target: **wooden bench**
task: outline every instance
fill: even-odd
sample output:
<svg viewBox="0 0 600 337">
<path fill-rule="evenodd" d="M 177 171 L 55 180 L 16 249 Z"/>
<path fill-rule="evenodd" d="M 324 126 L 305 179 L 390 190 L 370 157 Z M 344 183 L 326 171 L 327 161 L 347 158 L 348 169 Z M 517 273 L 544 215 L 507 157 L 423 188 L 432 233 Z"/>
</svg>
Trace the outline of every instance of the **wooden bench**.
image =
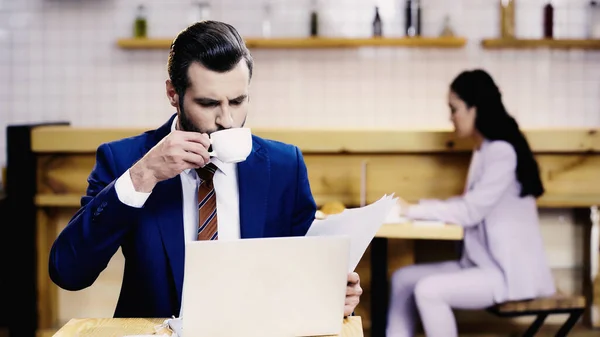
<svg viewBox="0 0 600 337">
<path fill-rule="evenodd" d="M 585 311 L 586 301 L 583 296 L 568 296 L 560 294 L 550 297 L 519 301 L 512 301 L 499 304 L 492 307 L 488 308 L 488 312 L 500 317 L 514 317 L 535 315 L 537 317 L 524 334 L 524 337 L 534 336 L 541 327 L 548 316 L 552 314 L 569 314 L 568 318 L 560 328 L 556 335 L 558 337 L 566 336 Z"/>
</svg>

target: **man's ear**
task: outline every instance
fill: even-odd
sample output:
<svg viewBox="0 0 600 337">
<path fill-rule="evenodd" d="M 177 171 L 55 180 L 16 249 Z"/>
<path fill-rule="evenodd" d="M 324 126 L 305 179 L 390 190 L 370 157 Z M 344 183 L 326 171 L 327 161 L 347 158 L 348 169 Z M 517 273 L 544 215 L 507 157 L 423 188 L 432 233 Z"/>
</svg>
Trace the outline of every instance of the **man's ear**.
<svg viewBox="0 0 600 337">
<path fill-rule="evenodd" d="M 172 80 L 166 80 L 166 93 L 170 103 L 173 107 L 177 108 L 179 104 L 179 96 L 176 91 L 171 81 Z"/>
</svg>

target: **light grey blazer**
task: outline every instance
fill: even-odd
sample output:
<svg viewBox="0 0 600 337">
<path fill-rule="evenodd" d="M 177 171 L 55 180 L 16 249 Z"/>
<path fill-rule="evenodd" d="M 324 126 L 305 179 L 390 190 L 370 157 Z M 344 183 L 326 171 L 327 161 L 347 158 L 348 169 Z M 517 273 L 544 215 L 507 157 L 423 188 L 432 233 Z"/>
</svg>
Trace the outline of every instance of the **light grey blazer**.
<svg viewBox="0 0 600 337">
<path fill-rule="evenodd" d="M 486 269 L 501 276 L 495 291 L 495 302 L 527 299 L 551 295 L 555 293 L 555 286 L 544 250 L 540 228 L 536 200 L 531 196 L 519 197 L 521 187 L 516 177 L 517 157 L 513 147 L 506 141 L 486 141 L 473 154 L 470 165 L 465 192 L 462 196 L 455 197 L 445 200 L 423 200 L 408 209 L 407 217 L 414 219 L 439 220 L 460 225 L 465 228 L 464 244 L 461 265 L 466 266 L 471 265 Z"/>
</svg>

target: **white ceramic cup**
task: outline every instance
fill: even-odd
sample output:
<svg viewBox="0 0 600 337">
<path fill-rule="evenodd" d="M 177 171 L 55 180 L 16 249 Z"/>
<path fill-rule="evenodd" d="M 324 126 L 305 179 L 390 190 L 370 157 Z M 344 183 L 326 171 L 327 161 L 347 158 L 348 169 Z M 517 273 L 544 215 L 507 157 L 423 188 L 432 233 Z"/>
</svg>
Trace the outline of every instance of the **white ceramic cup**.
<svg viewBox="0 0 600 337">
<path fill-rule="evenodd" d="M 244 161 L 248 156 L 252 149 L 252 136 L 250 128 L 232 128 L 228 129 L 217 131 L 210 134 L 210 139 L 212 147 L 212 151 L 209 153 L 211 157 L 215 157 L 225 163 L 236 163 Z"/>
</svg>

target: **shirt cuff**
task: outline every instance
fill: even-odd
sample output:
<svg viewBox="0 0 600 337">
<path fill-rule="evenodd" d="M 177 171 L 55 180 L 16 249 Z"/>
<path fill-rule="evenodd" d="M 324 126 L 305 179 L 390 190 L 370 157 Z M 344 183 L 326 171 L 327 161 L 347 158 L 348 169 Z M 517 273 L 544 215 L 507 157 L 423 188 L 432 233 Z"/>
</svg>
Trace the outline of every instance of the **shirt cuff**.
<svg viewBox="0 0 600 337">
<path fill-rule="evenodd" d="M 124 174 L 119 177 L 115 183 L 115 189 L 118 197 L 121 202 L 131 207 L 140 208 L 144 205 L 151 193 L 140 192 L 136 191 L 131 178 L 129 170 L 127 170 Z"/>
</svg>

